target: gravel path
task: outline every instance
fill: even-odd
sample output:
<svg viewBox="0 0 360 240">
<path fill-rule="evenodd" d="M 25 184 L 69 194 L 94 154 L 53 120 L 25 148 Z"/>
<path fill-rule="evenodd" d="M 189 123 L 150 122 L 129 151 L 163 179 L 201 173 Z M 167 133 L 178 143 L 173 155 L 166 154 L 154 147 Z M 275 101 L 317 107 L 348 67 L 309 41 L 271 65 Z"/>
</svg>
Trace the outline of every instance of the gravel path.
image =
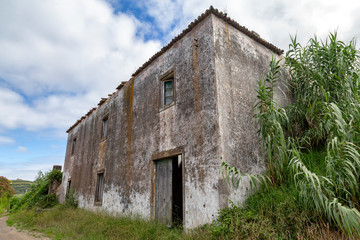
<svg viewBox="0 0 360 240">
<path fill-rule="evenodd" d="M 9 218 L 6 216 L 0 216 L 0 240 L 50 240 L 50 238 L 42 237 L 34 237 L 35 234 L 34 233 L 23 230 L 21 232 L 17 230 L 17 229 L 13 227 L 7 226 L 6 221 Z"/>
</svg>

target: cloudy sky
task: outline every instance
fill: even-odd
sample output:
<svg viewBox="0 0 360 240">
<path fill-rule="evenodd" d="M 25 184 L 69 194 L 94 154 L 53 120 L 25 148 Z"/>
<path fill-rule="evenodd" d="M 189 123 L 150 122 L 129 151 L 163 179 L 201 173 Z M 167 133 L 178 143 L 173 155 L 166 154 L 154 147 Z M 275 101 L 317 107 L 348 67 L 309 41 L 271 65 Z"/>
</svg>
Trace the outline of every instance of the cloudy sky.
<svg viewBox="0 0 360 240">
<path fill-rule="evenodd" d="M 55 164 L 63 165 L 67 135 L 65 131 L 78 119 L 98 103 L 101 97 L 106 97 L 108 93 L 112 93 L 121 81 L 127 81 L 135 70 L 211 5 L 226 13 L 242 25 L 259 33 L 261 37 L 286 51 L 289 43 L 289 35 L 297 35 L 301 43 L 306 43 L 307 39 L 315 34 L 324 39 L 329 31 L 337 30 L 341 39 L 348 41 L 354 38 L 360 40 L 360 1 L 336 0 L 184 0 L 122 0 L 0 0 L 0 175 L 12 179 L 20 178 L 33 181 L 39 171 L 47 171 Z"/>
</svg>

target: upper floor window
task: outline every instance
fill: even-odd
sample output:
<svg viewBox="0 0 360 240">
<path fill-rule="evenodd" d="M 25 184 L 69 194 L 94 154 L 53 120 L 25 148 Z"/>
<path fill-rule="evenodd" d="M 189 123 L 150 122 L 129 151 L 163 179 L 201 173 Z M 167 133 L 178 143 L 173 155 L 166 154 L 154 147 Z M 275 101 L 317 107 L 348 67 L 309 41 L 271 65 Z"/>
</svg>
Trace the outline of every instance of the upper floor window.
<svg viewBox="0 0 360 240">
<path fill-rule="evenodd" d="M 175 99 L 175 88 L 174 73 L 172 72 L 168 74 L 165 77 L 161 79 L 162 85 L 162 97 L 161 95 L 162 103 L 162 107 L 166 107 L 169 106 L 174 103 Z"/>
<path fill-rule="evenodd" d="M 74 138 L 72 142 L 71 155 L 74 155 L 76 144 L 76 140 L 78 139 Z"/>
<path fill-rule="evenodd" d="M 165 81 L 164 82 L 164 106 L 171 104 L 173 101 L 174 99 L 173 80 L 172 78 Z"/>
<path fill-rule="evenodd" d="M 103 118 L 102 123 L 102 139 L 107 137 L 108 120 L 108 116 L 107 116 Z"/>
</svg>

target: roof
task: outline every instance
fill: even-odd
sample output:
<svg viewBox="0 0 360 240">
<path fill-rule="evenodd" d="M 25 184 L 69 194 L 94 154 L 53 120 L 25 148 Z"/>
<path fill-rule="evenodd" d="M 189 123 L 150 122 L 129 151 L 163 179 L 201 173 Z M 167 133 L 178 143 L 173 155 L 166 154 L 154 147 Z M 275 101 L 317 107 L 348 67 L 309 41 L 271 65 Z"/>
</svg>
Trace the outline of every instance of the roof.
<svg viewBox="0 0 360 240">
<path fill-rule="evenodd" d="M 165 46 L 159 51 L 155 54 L 147 61 L 132 74 L 132 79 L 138 75 L 142 71 L 154 61 L 166 51 L 172 47 L 175 43 L 192 30 L 196 25 L 202 21 L 211 14 L 213 14 L 246 35 L 261 44 L 275 53 L 281 55 L 285 52 L 272 44 L 261 38 L 256 32 L 252 31 L 241 25 L 234 20 L 227 16 L 227 14 L 220 11 L 212 6 L 211 5 L 209 9 L 208 9 L 196 19 L 188 25 L 189 26 L 185 29 L 178 35 L 171 40 L 170 43 Z M 66 131 L 68 133 L 99 107 L 106 102 L 108 98 L 101 98 L 100 102 L 98 103 L 98 107 L 92 108 L 86 115 L 82 117 Z M 116 89 L 118 91 L 127 83 L 123 81 Z M 109 94 L 109 99 L 114 93 L 113 94 Z"/>
<path fill-rule="evenodd" d="M 160 51 L 155 54 L 132 74 L 133 77 L 137 76 L 140 72 L 144 69 L 167 50 L 173 46 L 176 42 L 189 32 L 199 23 L 211 14 L 213 14 L 223 20 L 227 23 L 254 40 L 271 50 L 275 53 L 279 55 L 283 54 L 285 52 L 272 44 L 261 38 L 256 32 L 252 31 L 241 25 L 234 20 L 227 16 L 227 14 L 220 11 L 212 6 L 202 14 L 195 20 L 189 24 L 187 28 L 178 35 L 171 40 L 169 44 L 163 47 Z"/>
</svg>

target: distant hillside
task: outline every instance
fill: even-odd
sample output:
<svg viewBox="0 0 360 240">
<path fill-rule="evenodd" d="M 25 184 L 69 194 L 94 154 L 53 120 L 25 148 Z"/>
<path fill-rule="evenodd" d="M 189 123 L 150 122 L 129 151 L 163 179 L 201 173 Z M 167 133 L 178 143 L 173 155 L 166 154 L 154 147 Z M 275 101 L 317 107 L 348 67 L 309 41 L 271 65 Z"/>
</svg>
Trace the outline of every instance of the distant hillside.
<svg viewBox="0 0 360 240">
<path fill-rule="evenodd" d="M 16 180 L 11 180 L 12 184 L 12 186 L 15 190 L 15 194 L 23 194 L 30 190 L 30 185 L 34 182 L 25 180 L 18 179 Z"/>
</svg>

